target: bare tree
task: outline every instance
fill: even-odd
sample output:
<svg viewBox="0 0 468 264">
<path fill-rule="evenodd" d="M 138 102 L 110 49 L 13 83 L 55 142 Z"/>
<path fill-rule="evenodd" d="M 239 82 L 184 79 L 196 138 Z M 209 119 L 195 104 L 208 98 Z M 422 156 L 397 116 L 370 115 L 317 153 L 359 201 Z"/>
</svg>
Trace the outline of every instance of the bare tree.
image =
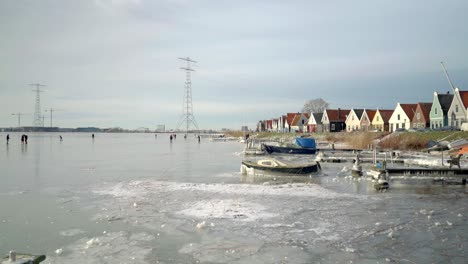
<svg viewBox="0 0 468 264">
<path fill-rule="evenodd" d="M 305 102 L 303 109 L 302 107 L 302 112 L 305 113 L 322 113 L 325 109 L 329 107 L 329 103 L 324 100 L 321 98 L 317 98 L 315 99 L 309 100 Z"/>
</svg>

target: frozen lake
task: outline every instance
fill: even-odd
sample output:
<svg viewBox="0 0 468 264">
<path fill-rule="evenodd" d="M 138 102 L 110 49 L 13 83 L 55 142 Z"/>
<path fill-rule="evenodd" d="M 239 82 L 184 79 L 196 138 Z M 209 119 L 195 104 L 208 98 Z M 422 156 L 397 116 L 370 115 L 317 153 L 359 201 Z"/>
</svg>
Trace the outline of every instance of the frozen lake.
<svg viewBox="0 0 468 264">
<path fill-rule="evenodd" d="M 181 134 L 170 144 L 169 135 L 139 134 L 95 134 L 94 141 L 89 133 L 63 133 L 63 143 L 56 133 L 29 133 L 28 145 L 21 145 L 20 134 L 10 133 L 10 144 L 0 143 L 0 254 L 13 249 L 20 252 L 48 255 L 45 263 L 465 263 L 468 258 L 468 193 L 465 186 L 425 186 L 402 185 L 383 193 L 374 191 L 366 180 L 357 181 L 349 178 L 351 164 L 323 164 L 323 173 L 304 182 L 280 184 L 276 181 L 259 182 L 241 176 L 239 172 L 243 145 L 237 142 L 210 142 L 203 138 L 200 144 L 192 135 L 185 140 Z M 4 140 L 6 133 L 0 133 Z"/>
</svg>

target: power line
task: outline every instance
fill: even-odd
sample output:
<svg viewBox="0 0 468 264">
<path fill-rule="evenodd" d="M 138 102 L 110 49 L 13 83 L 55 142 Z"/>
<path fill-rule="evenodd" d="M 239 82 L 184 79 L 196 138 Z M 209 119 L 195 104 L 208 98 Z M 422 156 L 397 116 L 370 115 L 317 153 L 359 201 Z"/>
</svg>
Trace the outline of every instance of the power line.
<svg viewBox="0 0 468 264">
<path fill-rule="evenodd" d="M 45 87 L 45 85 L 38 83 L 28 84 L 37 88 L 35 89 L 31 90 L 36 92 L 35 108 L 34 117 L 33 126 L 40 127 L 38 126 L 43 126 L 43 120 L 41 120 L 42 118 L 40 104 L 40 93 L 44 91 L 40 90 L 40 87 Z"/>
<path fill-rule="evenodd" d="M 186 58 L 178 58 L 181 60 L 186 61 L 187 65 L 188 66 L 180 68 L 186 72 L 186 79 L 184 91 L 183 113 L 179 122 L 177 129 L 179 129 L 181 125 L 185 122 L 186 126 L 186 133 L 188 133 L 190 124 L 192 124 L 196 128 L 197 132 L 199 129 L 194 117 L 193 112 L 192 96 L 191 79 L 191 72 L 194 71 L 191 67 L 191 63 L 198 63 L 188 57 Z"/>
</svg>

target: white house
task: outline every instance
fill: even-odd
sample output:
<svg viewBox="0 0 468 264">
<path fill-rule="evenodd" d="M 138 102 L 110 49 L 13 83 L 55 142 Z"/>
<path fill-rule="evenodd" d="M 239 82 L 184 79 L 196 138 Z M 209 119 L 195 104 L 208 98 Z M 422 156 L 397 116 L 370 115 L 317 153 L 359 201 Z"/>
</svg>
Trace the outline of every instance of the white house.
<svg viewBox="0 0 468 264">
<path fill-rule="evenodd" d="M 398 103 L 392 115 L 389 120 L 390 132 L 394 132 L 398 129 L 407 129 L 411 128 L 411 120 L 413 119 L 417 106 L 417 104 L 402 104 Z"/>
<path fill-rule="evenodd" d="M 448 115 L 448 119 L 449 125 L 454 127 L 459 128 L 461 127 L 463 123 L 468 122 L 468 91 L 461 91 L 457 88 L 455 88 L 454 92 L 454 96 L 450 107 L 447 114 Z"/>
<path fill-rule="evenodd" d="M 351 110 L 348 115 L 345 122 L 346 124 L 346 128 L 347 132 L 356 131 L 360 130 L 361 118 L 364 111 L 363 109 L 351 109 Z"/>
</svg>

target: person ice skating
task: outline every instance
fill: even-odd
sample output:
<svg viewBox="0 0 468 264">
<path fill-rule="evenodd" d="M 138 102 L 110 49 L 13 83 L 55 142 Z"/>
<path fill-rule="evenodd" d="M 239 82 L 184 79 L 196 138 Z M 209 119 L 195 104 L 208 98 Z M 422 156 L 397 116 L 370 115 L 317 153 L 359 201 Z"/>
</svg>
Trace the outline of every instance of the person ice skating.
<svg viewBox="0 0 468 264">
<path fill-rule="evenodd" d="M 9 141 L 10 137 L 8 133 L 6 137 L 7 144 L 9 144 Z"/>
<path fill-rule="evenodd" d="M 63 142 L 63 139 L 61 135 L 59 137 L 61 142 L 62 140 Z"/>
<path fill-rule="evenodd" d="M 23 134 L 21 137 L 21 142 L 24 143 L 25 139 L 25 135 Z"/>
<path fill-rule="evenodd" d="M 198 136 L 198 141 L 200 144 L 200 136 Z"/>
<path fill-rule="evenodd" d="M 170 140 L 172 143 L 173 138 L 172 133 L 170 136 Z"/>
<path fill-rule="evenodd" d="M 93 140 L 95 136 L 93 135 L 95 134 L 92 134 L 92 138 Z"/>
<path fill-rule="evenodd" d="M 26 135 L 24 135 L 24 140 L 26 145 L 28 142 L 28 136 Z"/>
</svg>

